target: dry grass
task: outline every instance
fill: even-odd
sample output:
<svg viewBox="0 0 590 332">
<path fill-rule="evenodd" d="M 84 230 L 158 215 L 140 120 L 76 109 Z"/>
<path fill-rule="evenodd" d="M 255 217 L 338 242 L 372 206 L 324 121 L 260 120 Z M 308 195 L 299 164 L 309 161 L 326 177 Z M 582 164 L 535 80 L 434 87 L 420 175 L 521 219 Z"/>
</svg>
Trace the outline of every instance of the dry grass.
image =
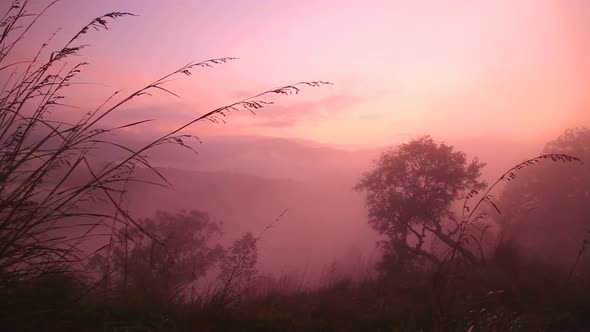
<svg viewBox="0 0 590 332">
<path fill-rule="evenodd" d="M 152 120 L 146 120 L 109 126 L 108 117 L 133 100 L 159 92 L 176 96 L 165 84 L 177 76 L 190 76 L 195 70 L 221 65 L 236 58 L 221 58 L 189 63 L 122 98 L 117 91 L 101 105 L 90 112 L 81 114 L 77 120 L 66 122 L 53 115 L 56 110 L 71 107 L 64 103 L 66 91 L 89 63 L 77 61 L 74 56 L 89 45 L 81 43 L 91 31 L 106 30 L 110 21 L 133 15 L 125 12 L 113 12 L 96 18 L 81 29 L 63 46 L 54 51 L 49 51 L 50 41 L 42 45 L 31 60 L 13 63 L 5 62 L 20 44 L 28 31 L 56 2 L 51 2 L 39 14 L 28 13 L 29 1 L 14 1 L 0 22 L 0 74 L 8 73 L 0 95 L 0 286 L 7 284 L 11 279 L 22 279 L 53 271 L 63 271 L 77 267 L 87 256 L 79 248 L 86 239 L 103 235 L 97 230 L 106 228 L 112 231 L 124 227 L 135 227 L 156 241 L 126 210 L 124 203 L 127 183 L 142 180 L 134 176 L 134 170 L 139 167 L 151 170 L 161 181 L 158 185 L 167 185 L 166 179 L 151 164 L 147 156 L 154 147 L 165 145 L 177 145 L 192 149 L 186 141 L 197 137 L 182 132 L 198 122 L 207 120 L 217 122 L 233 111 L 244 110 L 253 112 L 272 104 L 264 98 L 271 94 L 287 95 L 299 93 L 302 87 L 316 87 L 330 83 L 321 81 L 302 82 L 271 89 L 205 113 L 137 149 L 132 149 L 114 140 L 112 134 L 124 129 L 148 124 Z M 118 160 L 106 160 L 100 165 L 93 164 L 89 156 L 94 150 L 114 147 L 127 155 Z M 112 213 L 97 212 L 87 207 L 98 202 L 106 205 Z M 80 234 L 71 237 L 68 233 Z"/>
<path fill-rule="evenodd" d="M 155 244 L 161 240 L 146 229 L 124 208 L 128 183 L 143 180 L 134 176 L 137 168 L 149 169 L 162 181 L 154 185 L 168 185 L 165 178 L 146 157 L 153 148 L 164 145 L 176 145 L 192 149 L 188 141 L 197 138 L 183 131 L 201 121 L 221 122 L 233 111 L 255 112 L 271 104 L 267 96 L 298 94 L 303 87 L 316 87 L 330 83 L 321 81 L 302 82 L 268 90 L 205 113 L 135 150 L 112 140 L 112 134 L 128 128 L 146 126 L 151 120 L 109 126 L 109 117 L 131 101 L 157 93 L 178 96 L 166 87 L 171 78 L 191 75 L 195 70 L 222 65 L 236 58 L 221 58 L 189 63 L 126 96 L 115 93 L 101 105 L 68 123 L 54 116 L 57 110 L 71 107 L 65 103 L 65 93 L 89 63 L 73 61 L 76 54 L 89 45 L 81 43 L 90 32 L 107 29 L 109 21 L 134 15 L 130 13 L 112 12 L 94 19 L 77 33 L 63 46 L 51 51 L 50 42 L 43 44 L 31 60 L 7 62 L 30 29 L 56 2 L 51 2 L 39 14 L 28 13 L 29 1 L 14 1 L 0 19 L 0 75 L 4 80 L 0 96 L 0 291 L 3 323 L 16 330 L 159 331 L 223 330 L 282 331 L 428 331 L 461 331 L 558 330 L 555 326 L 582 331 L 590 325 L 583 317 L 588 315 L 589 284 L 569 284 L 570 280 L 586 247 L 585 241 L 568 276 L 520 257 L 510 243 L 502 243 L 491 257 L 484 257 L 482 244 L 486 229 L 482 221 L 486 214 L 483 206 L 502 212 L 490 193 L 501 184 L 515 180 L 520 170 L 544 162 L 582 162 L 578 158 L 565 154 L 547 154 L 528 160 L 509 169 L 481 194 L 476 190 L 468 194 L 463 205 L 463 215 L 457 226 L 456 245 L 449 249 L 434 270 L 423 269 L 406 279 L 368 277 L 355 282 L 342 276 L 317 289 L 290 287 L 287 291 L 257 292 L 250 289 L 256 258 L 256 245 L 262 235 L 277 223 L 280 216 L 256 237 L 249 235 L 236 243 L 226 262 L 220 284 L 195 301 L 132 302 L 128 298 L 107 302 L 92 291 L 101 281 L 85 279 L 82 267 L 89 254 L 80 248 L 86 240 L 107 235 L 110 243 L 98 250 L 110 251 L 119 239 L 112 234 L 127 234 L 132 229 Z M 125 157 L 96 165 L 88 158 L 93 150 L 113 147 L 125 152 Z M 97 203 L 107 206 L 112 213 L 98 212 L 87 207 Z M 469 253 L 481 260 L 462 259 Z"/>
</svg>

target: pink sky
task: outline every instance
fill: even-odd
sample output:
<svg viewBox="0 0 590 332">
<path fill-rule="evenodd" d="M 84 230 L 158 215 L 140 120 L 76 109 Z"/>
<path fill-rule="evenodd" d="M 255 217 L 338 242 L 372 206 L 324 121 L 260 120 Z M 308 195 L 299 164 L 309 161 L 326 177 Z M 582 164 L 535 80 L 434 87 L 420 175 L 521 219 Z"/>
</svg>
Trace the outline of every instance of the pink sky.
<svg viewBox="0 0 590 332">
<path fill-rule="evenodd" d="M 213 69 L 206 69 L 172 84 L 170 88 L 184 97 L 180 100 L 167 96 L 158 96 L 133 103 L 117 120 L 159 118 L 150 130 L 169 128 L 216 107 L 269 88 L 305 80 L 327 80 L 336 85 L 306 91 L 298 96 L 277 99 L 278 104 L 261 111 L 254 117 L 246 112 L 232 116 L 227 125 L 200 124 L 191 130 L 202 135 L 260 135 L 301 138 L 338 145 L 380 145 L 393 143 L 426 133 L 445 139 L 493 136 L 521 141 L 545 140 L 554 137 L 568 127 L 590 124 L 590 19 L 590 2 L 584 0 L 460 1 L 316 1 L 238 0 L 194 1 L 118 0 L 85 1 L 63 0 L 51 10 L 35 31 L 31 41 L 49 36 L 57 27 L 63 27 L 55 47 L 94 17 L 110 11 L 130 11 L 141 16 L 123 18 L 112 24 L 110 31 L 89 33 L 84 41 L 94 46 L 82 52 L 92 64 L 83 80 L 103 83 L 109 86 L 85 87 L 85 100 L 74 100 L 87 108 L 97 104 L 117 88 L 128 92 L 192 60 L 229 56 L 240 57 L 238 61 Z"/>
</svg>

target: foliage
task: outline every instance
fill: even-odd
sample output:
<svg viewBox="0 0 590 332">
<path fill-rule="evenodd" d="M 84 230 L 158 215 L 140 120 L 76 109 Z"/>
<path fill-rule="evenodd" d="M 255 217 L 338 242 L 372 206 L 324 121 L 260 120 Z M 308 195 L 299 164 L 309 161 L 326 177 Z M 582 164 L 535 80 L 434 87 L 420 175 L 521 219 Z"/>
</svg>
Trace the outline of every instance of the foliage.
<svg viewBox="0 0 590 332">
<path fill-rule="evenodd" d="M 221 271 L 221 279 L 226 282 L 233 278 L 247 281 L 251 279 L 255 276 L 257 270 L 256 269 L 257 255 L 256 240 L 253 235 L 254 234 L 248 232 L 239 239 L 234 241 L 228 252 L 222 260 Z"/>
<path fill-rule="evenodd" d="M 158 92 L 176 96 L 165 84 L 176 76 L 189 76 L 197 69 L 221 65 L 236 58 L 223 58 L 192 62 L 122 98 L 116 92 L 105 103 L 67 122 L 58 115 L 69 106 L 65 103 L 67 87 L 72 86 L 87 63 L 71 61 L 88 45 L 80 43 L 91 32 L 106 29 L 113 19 L 134 15 L 116 11 L 94 19 L 56 50 L 48 40 L 30 60 L 8 62 L 28 31 L 53 3 L 36 15 L 27 11 L 29 1 L 14 1 L 0 20 L 0 78 L 5 79 L 0 98 L 0 329 L 13 331 L 72 330 L 184 331 L 203 330 L 262 330 L 315 331 L 397 330 L 408 331 L 439 330 L 481 331 L 492 330 L 588 330 L 590 324 L 588 274 L 580 274 L 574 283 L 545 261 L 530 261 L 520 255 L 513 242 L 503 241 L 485 264 L 451 265 L 457 251 L 471 263 L 476 257 L 463 243 L 475 237 L 466 230 L 484 215 L 478 208 L 485 203 L 502 215 L 505 234 L 518 234 L 518 228 L 534 237 L 552 236 L 563 245 L 566 240 L 558 235 L 560 230 L 587 222 L 588 169 L 570 168 L 561 173 L 547 165 L 528 170 L 530 166 L 549 161 L 569 163 L 589 157 L 589 130 L 570 130 L 546 147 L 545 154 L 514 166 L 488 188 L 479 178 L 483 164 L 446 145 L 423 137 L 384 152 L 373 169 L 365 174 L 355 189 L 366 192 L 370 225 L 385 237 L 386 264 L 412 273 L 396 280 L 366 278 L 357 283 L 342 277 L 319 288 L 247 297 L 245 290 L 255 282 L 259 238 L 278 218 L 257 236 L 247 233 L 225 250 L 212 242 L 221 232 L 221 225 L 202 212 L 158 213 L 155 217 L 135 220 L 124 207 L 128 183 L 141 180 L 135 176 L 137 167 L 152 171 L 167 186 L 166 179 L 151 165 L 147 155 L 156 146 L 173 144 L 192 149 L 188 141 L 197 137 L 182 132 L 200 120 L 221 121 L 229 113 L 240 109 L 254 112 L 268 105 L 265 95 L 298 93 L 301 87 L 328 84 L 321 81 L 304 82 L 269 90 L 205 113 L 135 150 L 117 142 L 112 134 L 131 127 L 140 127 L 150 121 L 112 124 L 108 117 L 133 100 Z M 99 236 L 106 229 L 109 240 L 87 265 L 82 245 Z M 113 146 L 126 154 L 122 159 L 107 160 L 97 167 L 90 156 L 94 150 Z M 216 286 L 208 293 L 194 293 L 192 286 L 216 267 L 220 270 Z M 497 204 L 489 194 L 499 184 L 513 181 L 516 177 Z M 420 258 L 439 264 L 434 283 L 430 272 L 419 268 Z M 426 248 L 436 240 L 450 249 L 445 257 Z M 455 202 L 464 198 L 463 215 L 458 218 L 453 209 Z M 541 222 L 552 226 L 532 233 Z M 572 273 L 584 251 L 582 246 L 573 265 Z M 479 200 L 469 206 L 469 201 L 485 189 Z M 81 267 L 90 267 L 95 275 L 85 275 Z M 109 209 L 95 209 L 99 201 Z M 190 288 L 191 301 L 185 300 Z"/>
<path fill-rule="evenodd" d="M 244 292 L 251 284 L 257 274 L 256 264 L 258 257 L 258 243 L 264 234 L 278 223 L 283 216 L 287 213 L 288 209 L 285 209 L 268 225 L 256 236 L 250 233 L 246 233 L 239 239 L 235 240 L 222 259 L 221 266 L 221 272 L 219 277 L 221 284 L 215 288 L 210 297 L 208 304 L 213 307 L 222 308 L 226 308 L 240 299 Z"/>
<path fill-rule="evenodd" d="M 104 287 L 114 288 L 121 296 L 138 295 L 153 301 L 167 302 L 183 295 L 181 287 L 196 281 L 207 273 L 223 256 L 223 248 L 218 244 L 212 243 L 216 235 L 221 235 L 221 224 L 211 220 L 207 214 L 199 211 L 182 211 L 176 214 L 157 212 L 154 218 L 138 220 L 144 231 L 159 240 L 157 241 L 147 236 L 137 228 L 124 228 L 117 231 L 111 243 L 104 252 L 95 255 L 89 262 L 90 268 L 98 271 Z"/>
<path fill-rule="evenodd" d="M 502 241 L 510 241 L 519 243 L 519 248 L 530 258 L 551 262 L 562 269 L 570 267 L 576 260 L 579 251 L 590 238 L 590 211 L 587 207 L 587 203 L 590 198 L 590 170 L 587 163 L 558 167 L 548 164 L 526 170 L 516 182 L 507 187 L 500 198 L 503 213 L 497 219 L 502 228 Z M 577 128 L 568 130 L 545 146 L 543 153 L 576 155 L 584 162 L 590 160 L 590 130 L 586 128 Z M 551 237 L 543 236 L 551 233 Z"/>
<path fill-rule="evenodd" d="M 388 255 L 396 260 L 405 268 L 411 266 L 416 257 L 420 256 L 436 263 L 441 260 L 424 246 L 431 236 L 450 247 L 454 247 L 456 243 L 453 237 L 459 230 L 460 221 L 452 209 L 452 204 L 458 200 L 463 199 L 471 189 L 479 190 L 486 185 L 479 178 L 484 164 L 475 159 L 468 163 L 464 153 L 455 150 L 444 143 L 436 144 L 432 138 L 425 136 L 385 151 L 377 161 L 373 169 L 365 173 L 356 186 L 356 190 L 366 192 L 366 202 L 368 207 L 369 223 L 378 233 L 387 237 L 385 245 Z M 453 224 L 450 229 L 446 227 L 449 222 Z"/>
<path fill-rule="evenodd" d="M 86 105 L 91 111 L 75 113 L 67 122 L 63 117 L 63 110 L 77 109 L 65 103 L 68 87 L 79 83 L 77 79 L 88 63 L 75 60 L 81 50 L 89 47 L 81 41 L 93 32 L 106 29 L 112 20 L 133 15 L 129 13 L 117 12 L 108 13 L 92 20 L 63 45 L 54 49 L 50 37 L 31 58 L 21 61 L 9 62 L 29 30 L 56 2 L 51 2 L 39 13 L 30 13 L 30 0 L 12 2 L 0 20 L 0 75 L 4 80 L 0 96 L 0 288 L 16 279 L 31 278 L 57 268 L 72 269 L 80 266 L 86 255 L 79 248 L 89 239 L 101 235 L 96 231 L 105 227 L 116 229 L 113 225 L 135 228 L 157 243 L 158 239 L 148 233 L 125 208 L 125 195 L 128 182 L 146 182 L 135 175 L 136 168 L 144 168 L 154 173 L 159 179 L 159 185 L 169 185 L 163 175 L 153 167 L 148 157 L 151 150 L 162 145 L 178 145 L 192 150 L 190 141 L 198 138 L 183 131 L 200 121 L 219 122 L 232 111 L 245 110 L 253 113 L 273 103 L 265 100 L 268 95 L 285 95 L 296 94 L 305 86 L 315 87 L 330 83 L 321 81 L 302 82 L 272 89 L 204 113 L 136 149 L 117 141 L 115 133 L 134 127 L 138 129 L 153 120 L 114 124 L 110 117 L 132 101 L 156 93 L 177 95 L 165 87 L 168 82 L 180 76 L 190 76 L 195 70 L 217 66 L 236 59 L 227 57 L 189 63 L 122 98 L 117 91 L 101 105 L 94 107 Z M 107 148 L 120 150 L 125 156 L 93 163 L 91 152 Z M 97 203 L 105 204 L 105 209 L 96 209 Z"/>
</svg>

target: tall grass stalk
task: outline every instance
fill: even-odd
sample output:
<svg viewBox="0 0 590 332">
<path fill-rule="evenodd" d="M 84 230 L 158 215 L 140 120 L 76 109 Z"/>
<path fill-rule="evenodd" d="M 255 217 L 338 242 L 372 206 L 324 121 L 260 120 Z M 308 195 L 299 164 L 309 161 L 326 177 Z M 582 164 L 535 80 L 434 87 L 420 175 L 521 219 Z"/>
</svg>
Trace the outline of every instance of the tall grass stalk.
<svg viewBox="0 0 590 332">
<path fill-rule="evenodd" d="M 148 182 L 133 175 L 136 168 L 148 169 L 160 179 L 159 185 L 169 185 L 165 178 L 150 162 L 147 155 L 153 148 L 164 145 L 175 145 L 192 149 L 186 140 L 197 138 L 183 131 L 203 120 L 218 122 L 231 111 L 245 110 L 253 113 L 271 104 L 265 97 L 275 94 L 283 95 L 298 94 L 302 87 L 316 87 L 330 83 L 321 81 L 310 81 L 274 88 L 205 113 L 181 125 L 136 150 L 112 139 L 112 134 L 127 129 L 148 125 L 151 119 L 109 126 L 109 117 L 133 100 L 158 92 L 178 96 L 166 87 L 168 81 L 179 76 L 190 76 L 195 70 L 217 66 L 237 59 L 227 57 L 191 62 L 123 97 L 116 91 L 103 104 L 73 120 L 67 121 L 53 115 L 53 111 L 71 107 L 64 102 L 66 92 L 89 63 L 74 61 L 80 51 L 89 45 L 80 43 L 92 30 L 106 30 L 111 20 L 135 15 L 125 12 L 112 12 L 96 18 L 77 32 L 64 46 L 52 51 L 48 50 L 50 41 L 41 46 L 30 61 L 7 62 L 32 27 L 57 1 L 51 2 L 39 13 L 29 13 L 30 1 L 14 1 L 0 21 L 0 74 L 5 80 L 0 95 L 0 287 L 12 281 L 30 277 L 51 271 L 73 269 L 86 257 L 80 245 L 87 239 L 102 235 L 99 230 L 133 227 L 143 230 L 126 208 L 124 202 L 128 184 L 134 182 Z M 119 150 L 126 155 L 120 159 L 107 161 L 101 165 L 94 165 L 90 159 L 91 152 L 106 148 Z M 88 206 L 98 202 L 105 204 L 115 213 L 98 211 Z"/>
</svg>

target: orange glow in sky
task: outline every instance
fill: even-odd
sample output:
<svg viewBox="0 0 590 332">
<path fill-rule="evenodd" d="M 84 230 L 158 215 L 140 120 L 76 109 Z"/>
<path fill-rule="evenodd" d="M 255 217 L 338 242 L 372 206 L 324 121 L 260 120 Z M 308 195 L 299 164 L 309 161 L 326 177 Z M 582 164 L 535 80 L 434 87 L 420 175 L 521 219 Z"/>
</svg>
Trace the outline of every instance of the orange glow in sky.
<svg viewBox="0 0 590 332">
<path fill-rule="evenodd" d="M 97 104 L 117 88 L 128 92 L 190 61 L 225 56 L 240 57 L 237 61 L 171 83 L 170 88 L 184 97 L 181 101 L 164 95 L 136 102 L 119 119 L 159 118 L 149 130 L 167 129 L 216 107 L 269 88 L 306 80 L 326 80 L 335 85 L 306 91 L 298 96 L 275 99 L 277 104 L 262 110 L 254 117 L 246 112 L 233 115 L 226 125 L 201 124 L 191 130 L 206 135 L 262 135 L 303 138 L 326 143 L 358 145 L 386 144 L 426 133 L 442 137 L 494 136 L 519 140 L 536 140 L 555 136 L 568 127 L 590 124 L 590 2 L 582 0 L 469 1 L 465 0 L 397 1 L 277 1 L 273 0 L 171 1 L 84 1 L 64 0 L 51 10 L 35 31 L 35 38 L 45 39 L 63 23 L 59 36 L 64 40 L 95 16 L 112 11 L 129 11 L 140 15 L 115 21 L 108 32 L 93 32 L 84 38 L 93 46 L 83 52 L 92 64 L 84 80 L 105 83 L 86 95 L 84 103 Z"/>
</svg>

